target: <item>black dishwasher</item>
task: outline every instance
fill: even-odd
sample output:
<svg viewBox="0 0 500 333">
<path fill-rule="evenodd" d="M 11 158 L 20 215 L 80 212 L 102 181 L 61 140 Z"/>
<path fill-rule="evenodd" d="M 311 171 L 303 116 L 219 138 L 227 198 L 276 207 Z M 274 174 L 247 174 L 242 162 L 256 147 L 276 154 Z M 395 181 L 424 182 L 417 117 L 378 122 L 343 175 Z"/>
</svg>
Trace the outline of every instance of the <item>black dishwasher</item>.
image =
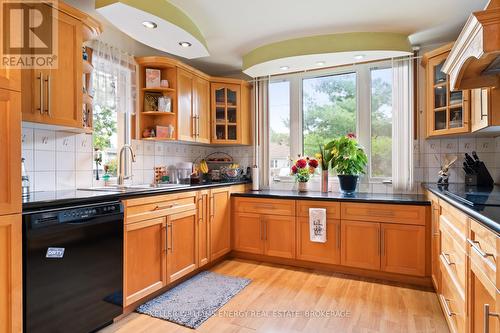
<svg viewBox="0 0 500 333">
<path fill-rule="evenodd" d="M 24 332 L 57 332 L 85 333 L 94 331 L 108 324 L 122 313 L 123 267 L 123 208 L 120 202 L 108 202 L 92 205 L 68 207 L 23 214 L 23 272 L 24 294 Z"/>
</svg>

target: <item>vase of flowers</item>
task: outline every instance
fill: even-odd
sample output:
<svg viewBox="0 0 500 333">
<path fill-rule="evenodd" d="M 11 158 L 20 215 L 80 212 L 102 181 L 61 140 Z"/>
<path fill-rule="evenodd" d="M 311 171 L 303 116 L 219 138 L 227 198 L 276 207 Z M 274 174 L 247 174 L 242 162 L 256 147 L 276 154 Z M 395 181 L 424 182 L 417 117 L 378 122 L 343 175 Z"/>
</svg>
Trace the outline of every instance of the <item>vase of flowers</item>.
<svg viewBox="0 0 500 333">
<path fill-rule="evenodd" d="M 357 142 L 356 137 L 353 133 L 347 135 L 333 140 L 325 146 L 325 150 L 330 150 L 332 155 L 331 164 L 332 168 L 337 172 L 341 191 L 345 194 L 351 195 L 355 192 L 359 176 L 360 175 L 365 173 L 365 168 L 368 162 L 368 158 L 362 146 Z"/>
<path fill-rule="evenodd" d="M 316 157 L 319 161 L 320 162 L 322 171 L 321 172 L 321 192 L 326 193 L 328 192 L 329 176 L 329 165 L 331 161 L 332 157 L 332 154 L 331 149 L 325 149 L 326 145 L 320 145 L 319 147 L 320 151 L 316 156 Z"/>
<path fill-rule="evenodd" d="M 311 159 L 308 157 L 303 157 L 305 158 L 300 158 L 292 165 L 291 169 L 291 173 L 295 178 L 298 183 L 298 192 L 307 192 L 307 184 L 310 178 L 314 173 L 319 164 L 316 159 Z"/>
</svg>

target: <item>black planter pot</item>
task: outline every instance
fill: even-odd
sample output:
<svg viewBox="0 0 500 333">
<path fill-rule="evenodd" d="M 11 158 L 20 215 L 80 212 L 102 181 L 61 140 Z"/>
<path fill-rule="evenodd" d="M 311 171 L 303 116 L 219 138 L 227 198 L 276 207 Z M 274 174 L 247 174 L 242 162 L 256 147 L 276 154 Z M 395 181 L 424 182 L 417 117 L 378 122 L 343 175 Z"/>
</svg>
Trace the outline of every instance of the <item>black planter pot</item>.
<svg viewBox="0 0 500 333">
<path fill-rule="evenodd" d="M 356 175 L 338 175 L 340 187 L 340 190 L 345 194 L 346 194 L 350 195 L 354 193 L 356 189 L 358 180 L 358 176 Z"/>
</svg>

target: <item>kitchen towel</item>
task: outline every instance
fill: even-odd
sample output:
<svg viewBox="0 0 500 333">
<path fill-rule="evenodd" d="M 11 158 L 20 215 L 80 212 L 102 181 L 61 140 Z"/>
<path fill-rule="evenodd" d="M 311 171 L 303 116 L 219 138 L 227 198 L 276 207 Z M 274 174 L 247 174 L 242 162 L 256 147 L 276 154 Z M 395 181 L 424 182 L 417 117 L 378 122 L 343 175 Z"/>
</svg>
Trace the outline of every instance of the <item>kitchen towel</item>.
<svg viewBox="0 0 500 333">
<path fill-rule="evenodd" d="M 310 241 L 313 242 L 326 243 L 326 209 L 322 208 L 309 208 L 309 221 L 310 237 Z"/>
</svg>

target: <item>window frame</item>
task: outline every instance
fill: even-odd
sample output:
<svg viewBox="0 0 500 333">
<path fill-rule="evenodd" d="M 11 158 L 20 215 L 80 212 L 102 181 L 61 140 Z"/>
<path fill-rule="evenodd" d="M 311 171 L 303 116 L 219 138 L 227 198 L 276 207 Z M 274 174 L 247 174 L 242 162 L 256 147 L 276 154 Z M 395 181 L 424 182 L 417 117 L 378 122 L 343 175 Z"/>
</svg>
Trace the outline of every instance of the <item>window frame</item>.
<svg viewBox="0 0 500 333">
<path fill-rule="evenodd" d="M 392 183 L 392 177 L 372 177 L 371 152 L 371 137 L 372 133 L 371 118 L 372 114 L 371 105 L 372 100 L 371 87 L 371 69 L 392 68 L 392 61 L 389 59 L 379 61 L 311 71 L 299 72 L 275 76 L 270 79 L 269 84 L 287 81 L 290 83 L 290 156 L 294 157 L 303 154 L 303 118 L 304 114 L 303 105 L 303 81 L 307 79 L 354 73 L 356 74 L 356 133 L 359 143 L 364 147 L 368 157 L 367 173 L 363 176 L 371 183 Z M 282 177 L 278 180 L 269 179 L 271 187 L 275 183 L 282 183 L 293 182 L 293 176 Z M 294 135 L 294 133 L 302 133 L 299 135 Z"/>
</svg>

